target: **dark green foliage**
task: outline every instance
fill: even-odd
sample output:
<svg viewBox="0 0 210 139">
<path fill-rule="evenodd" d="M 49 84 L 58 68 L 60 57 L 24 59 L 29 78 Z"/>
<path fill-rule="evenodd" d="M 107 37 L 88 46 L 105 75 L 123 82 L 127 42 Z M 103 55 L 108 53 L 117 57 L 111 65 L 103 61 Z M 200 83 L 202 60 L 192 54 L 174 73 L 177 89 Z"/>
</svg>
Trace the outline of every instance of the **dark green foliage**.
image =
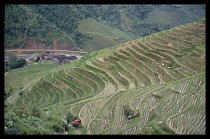
<svg viewBox="0 0 210 139">
<path fill-rule="evenodd" d="M 25 106 L 18 106 L 13 108 L 13 112 L 18 116 L 21 116 L 22 114 L 27 115 L 31 115 L 31 113 L 29 109 Z"/>
<path fill-rule="evenodd" d="M 14 93 L 14 89 L 7 83 L 5 83 L 4 88 L 4 99 L 8 98 L 8 97 Z"/>
<path fill-rule="evenodd" d="M 9 71 L 10 70 L 10 66 L 7 65 L 5 68 L 5 72 Z"/>
<path fill-rule="evenodd" d="M 5 60 L 5 72 L 10 71 L 8 70 L 13 69 L 25 66 L 27 63 L 25 59 L 23 58 L 19 58 L 15 55 L 9 55 L 8 58 L 8 60 Z"/>
<path fill-rule="evenodd" d="M 5 134 L 20 134 L 20 133 L 17 129 L 15 125 L 15 123 L 19 121 L 19 119 L 15 114 L 14 112 L 7 112 L 6 114 L 5 112 L 4 119 L 4 124 Z"/>
<path fill-rule="evenodd" d="M 147 23 L 138 23 L 140 24 L 135 24 L 133 28 L 136 30 L 135 33 L 137 35 L 146 36 L 160 31 L 171 28 L 169 24 L 163 24 L 151 23 L 153 24 Z M 138 32 L 139 29 L 140 31 L 143 27 L 144 30 L 142 32 Z"/>
<path fill-rule="evenodd" d="M 124 105 L 123 108 L 124 112 L 127 117 L 129 116 L 133 116 L 131 118 L 139 116 L 139 115 L 138 111 L 131 109 L 130 106 L 126 105 Z M 129 119 L 130 119 L 130 118 L 129 117 Z"/>
<path fill-rule="evenodd" d="M 24 58 L 20 58 L 17 60 L 18 66 L 18 67 L 22 67 L 26 65 L 27 63 L 25 59 Z"/>
<path fill-rule="evenodd" d="M 55 15 L 55 14 L 51 9 L 55 6 L 44 5 L 46 6 L 36 5 L 6 5 L 5 8 L 5 46 L 8 48 L 20 48 L 24 46 L 26 40 L 35 38 L 39 39 L 45 43 L 46 45 L 50 45 L 52 42 L 52 38 L 57 38 L 58 42 L 63 42 L 67 39 L 66 41 L 70 43 L 72 41 L 68 39 L 67 35 L 62 32 L 62 29 L 66 29 L 67 32 L 72 30 L 72 28 L 75 28 L 75 22 L 70 22 L 72 24 L 68 24 L 69 22 L 60 22 L 60 18 L 59 20 Z M 63 16 L 61 13 L 67 13 L 60 10 L 60 11 L 61 12 L 56 14 L 61 16 L 58 17 L 62 17 L 62 19 L 69 19 L 67 18 L 63 18 Z M 65 27 L 61 24 L 63 23 L 74 26 L 71 28 Z M 39 11 L 39 8 L 43 9 L 43 11 Z M 44 8 L 46 7 L 50 7 L 48 9 Z M 53 23 L 56 21 L 57 25 Z M 48 18 L 52 18 L 51 20 Z M 37 9 L 34 8 L 36 7 Z"/>
<path fill-rule="evenodd" d="M 65 129 L 63 127 L 57 124 L 54 124 L 52 128 L 57 132 L 60 133 Z"/>
<path fill-rule="evenodd" d="M 40 57 L 37 57 L 36 62 L 39 62 L 40 61 Z"/>
<path fill-rule="evenodd" d="M 21 135 L 21 134 L 18 130 L 17 128 L 8 128 L 10 129 L 6 129 L 5 132 L 6 135 Z"/>
<path fill-rule="evenodd" d="M 21 92 L 17 93 L 21 96 L 24 94 Z"/>
<path fill-rule="evenodd" d="M 78 46 L 82 49 L 83 49 L 82 45 L 84 45 L 84 42 L 89 39 L 94 39 L 92 37 L 85 35 L 80 32 L 76 31 L 75 34 L 74 38 L 73 38 Z"/>
<path fill-rule="evenodd" d="M 34 105 L 33 107 L 32 105 L 32 116 L 39 117 L 40 117 L 41 113 L 39 108 L 38 107 Z"/>
<path fill-rule="evenodd" d="M 47 54 L 50 54 L 50 51 L 46 51 Z"/>
<path fill-rule="evenodd" d="M 16 55 L 11 55 L 8 57 L 8 61 L 9 60 L 11 64 L 15 63 L 18 58 Z"/>
<path fill-rule="evenodd" d="M 125 105 L 123 108 L 125 115 L 128 116 L 131 114 L 133 114 L 133 112 L 129 106 Z"/>
<path fill-rule="evenodd" d="M 5 134 L 9 134 L 18 135 L 20 134 L 29 135 L 51 134 L 60 134 L 64 131 L 64 127 L 62 123 L 59 115 L 55 115 L 55 114 L 49 116 L 44 113 L 46 112 L 43 112 L 39 111 L 39 115 L 37 118 L 37 107 L 36 109 L 33 105 L 32 109 L 28 107 L 23 106 L 17 107 L 13 107 L 15 108 L 11 109 L 12 106 L 7 105 L 4 117 L 4 124 Z"/>
<path fill-rule="evenodd" d="M 109 28 L 114 28 L 129 35 L 130 37 L 135 38 L 146 36 L 159 31 L 171 28 L 171 27 L 186 23 L 191 21 L 191 19 L 187 19 L 185 14 L 179 15 L 186 20 L 176 20 L 177 17 L 174 17 L 173 22 L 169 21 L 165 23 L 165 18 L 167 19 L 166 21 L 171 19 L 171 17 L 162 17 L 160 13 L 160 18 L 164 18 L 164 21 L 154 21 L 150 18 L 150 14 L 157 11 L 155 10 L 166 11 L 170 14 L 170 12 L 180 14 L 181 10 L 188 12 L 189 7 L 183 6 L 180 11 L 179 7 L 168 5 L 148 5 L 112 5 L 114 4 L 106 5 L 79 5 L 45 4 L 38 4 L 22 5 L 6 4 L 5 7 L 5 31 L 4 29 L 5 37 L 5 47 L 10 48 L 23 48 L 27 39 L 39 39 L 47 45 L 51 45 L 54 38 L 60 43 L 68 42 L 73 45 L 83 49 L 85 47 L 85 43 L 90 39 L 95 39 L 90 36 L 85 34 L 80 31 L 78 31 L 78 27 L 83 19 L 88 19 L 92 18 L 101 24 L 105 25 Z M 198 12 L 201 13 L 199 16 L 192 13 L 191 18 L 195 18 L 192 20 L 198 20 L 199 18 L 203 18 L 205 14 L 205 10 L 200 9 L 199 6 L 192 5 L 191 8 L 194 9 L 198 8 Z M 145 21 L 149 19 L 149 22 Z"/>
</svg>

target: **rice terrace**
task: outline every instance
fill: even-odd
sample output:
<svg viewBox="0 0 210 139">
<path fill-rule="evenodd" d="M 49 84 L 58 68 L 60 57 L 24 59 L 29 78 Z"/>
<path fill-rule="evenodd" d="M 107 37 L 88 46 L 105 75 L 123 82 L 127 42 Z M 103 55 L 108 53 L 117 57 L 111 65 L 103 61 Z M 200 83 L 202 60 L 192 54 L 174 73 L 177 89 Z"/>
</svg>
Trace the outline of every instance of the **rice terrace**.
<svg viewBox="0 0 210 139">
<path fill-rule="evenodd" d="M 150 135 L 172 135 L 176 134 L 183 135 L 205 135 L 206 133 L 206 62 L 206 18 L 200 20 L 178 26 L 129 41 L 111 47 L 88 53 L 78 59 L 69 62 L 60 66 L 56 66 L 56 61 L 43 60 L 37 64 L 32 63 L 31 65 L 9 71 L 5 76 L 5 90 L 14 92 L 5 99 L 6 113 L 5 120 L 6 131 L 15 134 L 19 133 L 24 134 L 57 134 L 53 131 L 59 132 L 68 131 L 68 135 L 74 134 L 103 135 Z M 65 124 L 69 116 L 72 121 L 76 118 L 80 118 L 79 127 L 75 128 Z"/>
</svg>

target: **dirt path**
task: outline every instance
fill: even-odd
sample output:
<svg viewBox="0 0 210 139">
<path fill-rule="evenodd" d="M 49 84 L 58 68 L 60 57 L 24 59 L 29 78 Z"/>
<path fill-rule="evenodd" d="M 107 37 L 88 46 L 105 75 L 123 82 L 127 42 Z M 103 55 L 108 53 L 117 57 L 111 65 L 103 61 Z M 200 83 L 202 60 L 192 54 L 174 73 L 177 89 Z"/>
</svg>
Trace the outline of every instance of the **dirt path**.
<svg viewBox="0 0 210 139">
<path fill-rule="evenodd" d="M 54 51 L 55 53 L 58 52 L 66 52 L 75 53 L 79 53 L 84 54 L 88 52 L 75 51 L 65 50 L 53 50 L 39 49 L 12 49 L 10 50 L 4 50 L 7 51 L 17 51 L 17 55 L 24 55 L 24 56 L 28 54 L 22 54 L 23 51 L 44 51 L 42 52 L 47 51 Z"/>
<path fill-rule="evenodd" d="M 7 72 L 3 75 L 6 76 L 8 72 Z"/>
<path fill-rule="evenodd" d="M 4 74 L 6 76 L 9 72 L 10 71 L 15 70 L 13 69 L 10 70 Z"/>
</svg>

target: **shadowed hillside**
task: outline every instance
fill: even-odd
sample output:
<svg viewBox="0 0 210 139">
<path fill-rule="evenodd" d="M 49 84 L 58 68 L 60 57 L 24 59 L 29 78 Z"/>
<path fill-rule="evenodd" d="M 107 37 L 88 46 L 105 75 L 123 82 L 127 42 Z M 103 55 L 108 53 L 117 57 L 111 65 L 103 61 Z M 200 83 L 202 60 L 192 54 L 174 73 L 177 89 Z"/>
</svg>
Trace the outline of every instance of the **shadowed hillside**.
<svg viewBox="0 0 210 139">
<path fill-rule="evenodd" d="M 10 86 L 20 88 L 6 100 L 16 108 L 23 106 L 29 107 L 36 106 L 42 111 L 57 113 L 61 117 L 66 118 L 67 115 L 73 115 L 81 118 L 81 124 L 86 130 L 87 134 L 206 134 L 206 117 L 205 110 L 206 90 L 205 63 L 206 19 L 201 19 L 200 21 L 184 24 L 168 30 L 164 30 L 160 32 L 108 48 L 97 51 L 87 54 L 81 58 L 59 67 L 46 69 L 46 71 L 33 73 L 25 75 L 23 79 L 8 73 L 5 79 Z M 8 81 L 12 79 L 13 82 Z"/>
</svg>

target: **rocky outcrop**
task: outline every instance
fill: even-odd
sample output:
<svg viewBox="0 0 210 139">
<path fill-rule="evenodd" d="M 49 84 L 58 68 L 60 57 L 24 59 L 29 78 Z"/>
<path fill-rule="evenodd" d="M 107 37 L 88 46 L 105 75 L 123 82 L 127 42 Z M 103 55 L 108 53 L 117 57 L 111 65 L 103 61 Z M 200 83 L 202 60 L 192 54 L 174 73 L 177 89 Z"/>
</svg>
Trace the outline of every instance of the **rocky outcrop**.
<svg viewBox="0 0 210 139">
<path fill-rule="evenodd" d="M 53 39 L 51 44 L 50 45 L 46 45 L 45 43 L 38 39 L 28 39 L 28 41 L 27 39 L 23 48 L 24 49 L 39 49 L 54 50 L 67 50 L 78 51 L 79 49 L 74 47 L 72 44 L 66 42 L 62 43 L 58 43 L 56 39 Z"/>
<path fill-rule="evenodd" d="M 38 39 L 28 39 L 28 41 L 27 39 L 23 48 L 24 49 L 51 49 L 54 47 L 50 46 L 45 46 L 47 45 L 40 40 Z"/>
</svg>

